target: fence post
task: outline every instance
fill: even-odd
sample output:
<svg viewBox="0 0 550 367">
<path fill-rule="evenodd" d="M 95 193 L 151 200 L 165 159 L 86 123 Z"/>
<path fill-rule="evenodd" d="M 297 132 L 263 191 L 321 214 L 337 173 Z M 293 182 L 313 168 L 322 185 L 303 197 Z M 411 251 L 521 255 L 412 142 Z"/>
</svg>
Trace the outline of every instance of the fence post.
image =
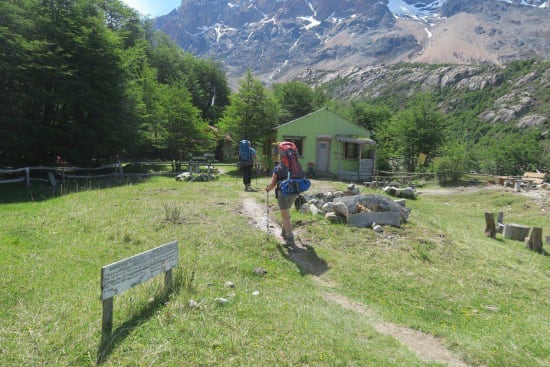
<svg viewBox="0 0 550 367">
<path fill-rule="evenodd" d="M 26 186 L 29 187 L 30 187 L 31 184 L 30 179 L 30 171 L 29 167 L 27 167 L 25 168 L 26 176 Z"/>
</svg>

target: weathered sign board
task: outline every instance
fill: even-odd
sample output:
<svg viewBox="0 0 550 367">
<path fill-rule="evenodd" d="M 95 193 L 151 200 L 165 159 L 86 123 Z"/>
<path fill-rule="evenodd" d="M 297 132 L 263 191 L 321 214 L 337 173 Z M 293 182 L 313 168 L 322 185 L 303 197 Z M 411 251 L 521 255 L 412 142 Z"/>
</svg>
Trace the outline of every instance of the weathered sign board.
<svg viewBox="0 0 550 367">
<path fill-rule="evenodd" d="M 206 153 L 205 152 L 203 156 L 191 156 L 189 160 L 189 171 L 193 173 L 199 173 L 200 171 L 200 165 L 206 165 L 208 169 L 209 173 L 212 170 L 214 161 L 214 154 Z"/>
<path fill-rule="evenodd" d="M 169 243 L 108 265 L 101 268 L 101 299 L 103 302 L 103 330 L 110 332 L 112 325 L 112 319 L 113 297 L 160 274 L 165 273 L 165 284 L 168 288 L 171 283 L 171 269 L 177 266 L 178 260 L 178 242 L 174 241 Z"/>
</svg>

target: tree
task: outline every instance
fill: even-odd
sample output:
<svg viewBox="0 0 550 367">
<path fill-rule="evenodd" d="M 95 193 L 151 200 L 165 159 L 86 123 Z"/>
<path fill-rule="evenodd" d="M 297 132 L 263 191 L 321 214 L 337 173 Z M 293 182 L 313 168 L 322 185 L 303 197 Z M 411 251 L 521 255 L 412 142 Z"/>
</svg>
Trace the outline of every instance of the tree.
<svg viewBox="0 0 550 367">
<path fill-rule="evenodd" d="M 391 146 L 393 152 L 404 159 L 405 168 L 409 171 L 414 172 L 416 164 L 416 159 L 420 153 L 433 156 L 444 141 L 444 116 L 436 110 L 428 95 L 421 94 L 410 101 L 409 107 L 394 114 L 391 119 L 388 128 L 382 135 L 388 139 L 387 143 Z"/>
<path fill-rule="evenodd" d="M 225 111 L 223 118 L 220 122 L 220 126 L 223 130 L 240 139 L 244 138 L 253 141 L 271 132 L 276 125 L 276 117 L 278 114 L 278 108 L 274 99 L 260 82 L 252 77 L 249 69 L 246 76 L 240 83 L 239 91 L 230 97 L 231 103 Z"/>
<path fill-rule="evenodd" d="M 193 104 L 198 107 L 201 111 L 202 118 L 209 122 L 212 126 L 223 116 L 223 112 L 229 103 L 230 90 L 228 86 L 227 79 L 221 65 L 213 60 L 196 59 L 189 54 L 186 58 L 186 64 L 189 70 L 185 78 L 185 84 L 190 92 L 192 97 Z"/>
<path fill-rule="evenodd" d="M 364 127 L 370 131 L 375 132 L 382 126 L 388 123 L 391 117 L 391 111 L 386 105 L 376 104 L 372 104 L 368 102 L 354 102 L 351 103 L 351 109 L 350 116 L 351 120 Z"/>
<path fill-rule="evenodd" d="M 201 150 L 208 151 L 213 148 L 214 142 L 209 133 L 209 126 L 200 117 L 200 110 L 194 106 L 191 101 L 191 95 L 184 85 L 170 84 L 162 87 L 162 104 L 164 112 L 162 116 L 162 136 L 163 148 L 170 159 L 180 160 L 185 159 L 190 155 Z"/>
<path fill-rule="evenodd" d="M 442 148 L 441 157 L 434 161 L 434 170 L 439 183 L 442 184 L 456 182 L 467 172 L 467 165 L 468 159 L 467 154 L 466 143 L 459 141 L 454 141 L 456 142 L 449 143 Z"/>
<path fill-rule="evenodd" d="M 220 65 L 210 61 L 199 60 L 181 50 L 166 36 L 154 31 L 150 21 L 141 21 L 138 14 L 116 0 L 23 0 L 0 2 L 0 146 L 0 163 L 8 165 L 51 164 L 58 154 L 75 164 L 89 164 L 96 158 L 132 154 L 135 158 L 152 154 L 173 156 L 176 145 L 181 145 L 182 134 L 186 134 L 185 148 L 193 149 L 209 140 L 204 134 L 203 120 L 207 119 L 212 123 L 221 116 L 223 109 L 228 102 L 229 89 Z M 196 107 L 200 108 L 199 116 L 195 116 Z"/>
<path fill-rule="evenodd" d="M 201 110 L 202 118 L 213 124 L 221 117 L 225 108 L 228 104 L 230 91 L 227 83 L 227 79 L 220 64 L 212 60 L 197 59 L 192 55 L 183 51 L 165 34 L 157 32 L 153 37 L 154 41 L 149 51 L 151 65 L 158 70 L 158 81 L 163 84 L 178 83 L 182 81 L 191 94 L 193 104 Z"/>
<path fill-rule="evenodd" d="M 128 130 L 127 120 L 118 119 L 122 114 L 125 97 L 123 84 L 120 55 L 117 51 L 120 39 L 116 33 L 106 28 L 102 11 L 91 1 L 73 1 L 54 0 L 46 2 L 26 1 L 18 3 L 17 11 L 11 11 L 16 32 L 20 33 L 5 36 L 12 39 L 10 54 L 2 55 L 2 60 L 13 72 L 7 82 L 16 87 L 9 91 L 18 102 L 14 108 L 2 103 L 2 114 L 10 115 L 15 128 L 12 132 L 18 141 L 12 148 L 23 163 L 36 163 L 52 161 L 54 156 L 61 153 L 67 158 L 77 162 L 90 162 L 92 156 L 111 152 Z M 19 16 L 29 19 L 21 22 Z"/>
<path fill-rule="evenodd" d="M 508 132 L 483 138 L 475 147 L 475 153 L 481 162 L 484 171 L 499 175 L 522 175 L 525 171 L 538 169 L 543 167 L 546 163 L 543 161 L 542 148 L 538 139 L 539 135 L 534 133 L 527 134 L 513 133 Z"/>
<path fill-rule="evenodd" d="M 313 112 L 315 108 L 315 96 L 314 92 L 307 84 L 297 81 L 285 82 L 287 83 L 274 84 L 273 87 L 274 95 L 278 102 L 281 109 L 280 114 L 280 122 L 288 122 Z"/>
</svg>

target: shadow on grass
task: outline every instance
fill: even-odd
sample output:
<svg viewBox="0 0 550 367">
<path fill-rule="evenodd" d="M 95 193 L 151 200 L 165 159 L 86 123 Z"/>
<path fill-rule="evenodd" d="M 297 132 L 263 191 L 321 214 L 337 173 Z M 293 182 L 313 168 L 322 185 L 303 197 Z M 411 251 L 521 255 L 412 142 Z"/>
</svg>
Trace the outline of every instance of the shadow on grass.
<svg viewBox="0 0 550 367">
<path fill-rule="evenodd" d="M 309 274 L 317 276 L 320 276 L 330 269 L 328 263 L 323 259 L 319 258 L 314 248 L 308 244 L 303 244 L 304 247 L 299 247 L 295 246 L 288 248 L 288 251 L 279 244 L 277 244 L 277 248 L 283 257 L 293 262 L 298 268 L 302 276 Z"/>
<path fill-rule="evenodd" d="M 29 187 L 19 183 L 0 186 L 0 204 L 31 202 L 40 202 L 49 200 L 53 198 L 85 191 L 108 189 L 117 187 L 142 183 L 146 181 L 149 177 L 122 177 L 122 178 L 76 179 L 67 180 L 64 184 L 59 183 L 56 187 L 45 183 L 34 183 Z"/>
<path fill-rule="evenodd" d="M 155 312 L 165 306 L 169 300 L 170 296 L 179 294 L 184 285 L 183 275 L 179 274 L 175 276 L 174 284 L 169 288 L 159 287 L 152 301 L 142 307 L 133 317 L 126 321 L 110 333 L 103 332 L 97 353 L 96 365 L 101 365 L 106 362 L 112 351 L 130 335 L 132 331 L 145 321 L 154 316 Z"/>
</svg>

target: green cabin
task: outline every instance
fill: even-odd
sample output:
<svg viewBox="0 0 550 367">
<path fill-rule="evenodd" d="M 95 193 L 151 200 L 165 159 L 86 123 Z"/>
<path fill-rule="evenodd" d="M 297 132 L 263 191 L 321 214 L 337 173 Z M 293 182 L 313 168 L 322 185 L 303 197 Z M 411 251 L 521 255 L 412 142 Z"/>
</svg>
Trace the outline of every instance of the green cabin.
<svg viewBox="0 0 550 367">
<path fill-rule="evenodd" d="M 354 181 L 369 180 L 374 178 L 374 165 L 376 154 L 376 144 L 370 137 L 370 131 L 353 123 L 327 108 L 323 108 L 317 111 L 281 125 L 275 128 L 273 133 L 265 139 L 262 160 L 262 166 L 272 168 L 274 164 L 271 160 L 271 146 L 274 142 L 287 141 L 295 142 L 300 154 L 300 163 L 308 176 L 319 177 L 336 177 L 337 179 Z"/>
</svg>

